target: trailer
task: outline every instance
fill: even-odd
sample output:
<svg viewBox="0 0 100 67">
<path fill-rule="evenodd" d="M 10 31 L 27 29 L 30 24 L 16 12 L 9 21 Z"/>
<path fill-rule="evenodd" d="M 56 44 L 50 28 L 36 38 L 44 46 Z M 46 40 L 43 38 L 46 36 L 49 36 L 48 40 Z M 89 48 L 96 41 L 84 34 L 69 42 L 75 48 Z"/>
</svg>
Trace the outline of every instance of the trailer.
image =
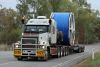
<svg viewBox="0 0 100 67">
<path fill-rule="evenodd" d="M 78 45 L 77 45 L 73 42 L 75 42 L 75 23 L 74 14 L 70 12 L 53 12 L 55 13 L 51 13 L 50 18 L 48 19 L 44 16 L 39 16 L 35 19 L 31 19 L 26 23 L 25 24 L 23 20 L 22 22 L 24 26 L 24 30 L 22 34 L 21 40 L 14 44 L 14 51 L 13 49 L 14 53 L 14 58 L 15 56 L 18 60 L 22 60 L 24 58 L 31 59 L 29 58 L 33 59 L 38 58 L 36 59 L 48 60 L 50 58 L 55 57 L 59 58 L 58 57 L 66 56 L 73 53 L 78 52 L 76 53 L 84 52 L 84 48 L 86 47 Z"/>
</svg>

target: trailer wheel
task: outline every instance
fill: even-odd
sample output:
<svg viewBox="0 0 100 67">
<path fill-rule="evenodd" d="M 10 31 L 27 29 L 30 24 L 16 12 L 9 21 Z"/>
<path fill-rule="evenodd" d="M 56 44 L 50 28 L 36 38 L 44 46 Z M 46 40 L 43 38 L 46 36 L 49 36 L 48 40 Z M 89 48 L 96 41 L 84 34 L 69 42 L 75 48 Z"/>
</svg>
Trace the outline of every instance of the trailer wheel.
<svg viewBox="0 0 100 67">
<path fill-rule="evenodd" d="M 61 45 L 59 48 L 59 57 L 63 56 L 61 54 L 62 50 L 61 52 Z"/>
<path fill-rule="evenodd" d="M 65 56 L 67 56 L 69 52 L 68 47 L 65 47 Z"/>
<path fill-rule="evenodd" d="M 66 56 L 66 47 L 64 47 L 64 56 Z"/>
<path fill-rule="evenodd" d="M 64 56 L 64 51 L 65 51 L 63 46 L 62 49 L 62 56 Z"/>
<path fill-rule="evenodd" d="M 72 54 L 73 52 L 73 51 L 72 47 L 69 47 L 69 54 Z"/>
<path fill-rule="evenodd" d="M 57 58 L 61 57 L 60 54 L 61 56 L 60 48 L 59 46 L 57 49 Z"/>
<path fill-rule="evenodd" d="M 79 47 L 78 52 L 79 53 L 83 52 L 82 51 L 82 48 Z"/>
<path fill-rule="evenodd" d="M 63 48 L 61 46 L 61 58 L 63 55 Z"/>
<path fill-rule="evenodd" d="M 84 46 L 82 49 L 82 52 L 84 52 Z"/>
</svg>

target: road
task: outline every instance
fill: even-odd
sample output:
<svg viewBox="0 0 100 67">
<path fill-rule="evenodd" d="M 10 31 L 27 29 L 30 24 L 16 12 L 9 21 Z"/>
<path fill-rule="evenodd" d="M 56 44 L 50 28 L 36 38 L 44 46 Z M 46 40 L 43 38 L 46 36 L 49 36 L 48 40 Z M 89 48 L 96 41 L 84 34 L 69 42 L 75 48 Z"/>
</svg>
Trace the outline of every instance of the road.
<svg viewBox="0 0 100 67">
<path fill-rule="evenodd" d="M 85 52 L 81 53 L 72 54 L 64 57 L 58 58 L 54 58 L 47 61 L 18 61 L 14 58 L 12 53 L 14 52 L 10 51 L 6 51 L 8 52 L 0 51 L 0 67 L 70 67 L 75 64 L 78 63 L 84 59 L 91 55 L 93 47 L 97 53 L 97 51 L 100 51 L 100 43 L 96 43 L 98 44 L 90 45 L 86 46 Z"/>
</svg>

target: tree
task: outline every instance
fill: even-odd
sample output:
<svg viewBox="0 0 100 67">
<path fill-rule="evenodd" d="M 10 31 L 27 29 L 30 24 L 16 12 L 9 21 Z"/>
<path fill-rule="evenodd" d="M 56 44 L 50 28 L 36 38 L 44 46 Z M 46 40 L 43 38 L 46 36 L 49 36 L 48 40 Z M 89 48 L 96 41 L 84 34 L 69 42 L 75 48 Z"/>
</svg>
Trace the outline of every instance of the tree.
<svg viewBox="0 0 100 67">
<path fill-rule="evenodd" d="M 99 31 L 100 26 L 99 28 L 99 22 L 100 22 L 97 18 L 99 17 L 96 17 L 100 15 L 98 11 L 94 12 L 94 10 L 91 10 L 90 6 L 91 7 L 90 3 L 89 5 L 87 1 L 88 0 L 71 0 L 73 1 L 67 0 L 43 0 L 45 1 L 39 0 L 17 0 L 21 3 L 16 6 L 21 5 L 18 9 L 20 13 L 20 15 L 23 14 L 27 15 L 29 14 L 28 10 L 31 9 L 33 9 L 33 12 L 32 13 L 36 14 L 36 16 L 40 15 L 44 15 L 48 17 L 49 17 L 51 12 L 73 12 L 75 16 L 76 26 L 76 41 L 77 39 L 79 43 L 91 43 L 97 40 L 97 37 L 100 36 L 99 33 L 98 35 Z M 96 34 L 96 30 L 98 30 L 98 34 L 97 32 Z M 25 7 L 22 6 L 24 5 Z M 23 11 L 22 13 L 20 12 Z"/>
<path fill-rule="evenodd" d="M 29 14 L 28 13 L 28 6 L 26 2 L 26 0 L 20 0 L 18 1 L 22 3 L 21 4 L 17 4 L 16 8 L 17 8 L 19 13 L 20 13 L 21 16 Z"/>
<path fill-rule="evenodd" d="M 0 43 L 10 44 L 17 41 L 17 40 L 19 40 L 20 37 L 20 34 L 19 33 L 20 33 L 20 30 L 19 27 L 18 27 L 17 22 L 14 20 L 14 18 L 16 16 L 17 13 L 16 13 L 16 11 L 14 11 L 13 9 L 6 9 L 6 8 L 3 8 L 0 10 L 0 28 L 1 30 L 0 30 Z M 15 22 L 16 22 L 16 23 Z"/>
<path fill-rule="evenodd" d="M 62 0 L 49 0 L 50 4 L 51 4 L 51 8 L 53 12 L 58 12 L 60 8 L 60 3 L 61 5 Z"/>
</svg>

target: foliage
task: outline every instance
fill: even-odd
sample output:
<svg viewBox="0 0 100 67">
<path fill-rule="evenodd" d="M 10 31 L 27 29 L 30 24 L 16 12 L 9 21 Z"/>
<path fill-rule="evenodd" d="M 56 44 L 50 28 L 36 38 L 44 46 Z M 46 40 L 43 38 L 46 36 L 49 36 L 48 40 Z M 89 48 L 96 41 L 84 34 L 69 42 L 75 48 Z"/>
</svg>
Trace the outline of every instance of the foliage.
<svg viewBox="0 0 100 67">
<path fill-rule="evenodd" d="M 96 42 L 99 38 L 100 40 L 100 33 L 99 35 L 100 29 L 99 31 L 100 25 L 100 20 L 97 19 L 97 15 L 99 15 L 99 13 L 97 10 L 96 13 L 93 9 L 92 11 L 90 7 L 90 4 L 87 3 L 87 0 L 71 0 L 73 1 L 67 0 L 59 0 L 61 1 L 57 0 L 44 0 L 46 1 L 38 0 L 37 1 L 33 0 L 34 1 L 30 0 L 31 1 L 27 0 L 26 1 L 24 0 L 19 0 L 21 4 L 18 5 L 24 5 L 23 2 L 20 1 L 22 1 L 26 2 L 25 6 L 26 5 L 28 4 L 36 8 L 33 12 L 34 14 L 39 15 L 44 15 L 49 16 L 51 12 L 67 12 L 65 11 L 69 12 L 73 12 L 75 16 L 76 26 L 76 41 L 77 39 L 79 43 L 89 43 Z M 24 9 L 22 10 L 26 10 L 27 13 L 25 13 L 26 14 L 28 13 L 27 11 L 27 9 L 26 8 L 22 8 Z M 32 5 L 30 4 L 34 3 L 34 5 Z M 19 8 L 18 10 L 20 11 Z M 32 7 L 31 9 L 33 9 Z"/>
<path fill-rule="evenodd" d="M 10 40 L 14 42 L 20 38 L 20 36 L 21 30 L 19 30 L 21 27 L 21 22 L 20 24 L 21 17 L 25 15 L 27 19 L 31 18 L 31 15 L 34 14 L 36 15 L 34 16 L 43 15 L 44 15 L 48 17 L 48 19 L 52 11 L 53 12 L 73 12 L 75 16 L 76 26 L 76 40 L 80 43 L 92 43 L 97 41 L 100 40 L 100 16 L 99 18 L 100 14 L 99 11 L 96 11 L 91 9 L 91 5 L 87 3 L 87 0 L 43 0 L 45 1 L 39 0 L 18 0 L 19 2 L 16 7 L 17 8 L 17 12 L 11 9 L 5 9 L 7 8 L 0 9 L 0 37 L 1 42 L 6 41 L 8 44 L 7 40 Z M 16 18 L 18 19 L 14 20 L 14 16 L 18 17 Z M 13 22 L 17 21 L 16 22 L 16 23 Z M 12 35 L 13 37 L 11 37 Z M 14 38 L 14 41 L 13 39 Z"/>
<path fill-rule="evenodd" d="M 0 10 L 0 43 L 10 44 L 16 42 L 18 39 L 19 41 L 20 35 L 20 30 L 18 25 L 17 22 L 16 23 L 14 18 L 16 15 L 17 14 L 16 11 L 12 10 L 14 9 L 9 9 L 3 8 L 1 9 Z"/>
<path fill-rule="evenodd" d="M 75 66 L 76 67 L 99 67 L 100 65 L 100 53 L 96 53 L 95 55 L 95 59 L 93 61 L 91 58 L 87 58 L 87 60 L 86 60 L 82 63 Z"/>
</svg>

